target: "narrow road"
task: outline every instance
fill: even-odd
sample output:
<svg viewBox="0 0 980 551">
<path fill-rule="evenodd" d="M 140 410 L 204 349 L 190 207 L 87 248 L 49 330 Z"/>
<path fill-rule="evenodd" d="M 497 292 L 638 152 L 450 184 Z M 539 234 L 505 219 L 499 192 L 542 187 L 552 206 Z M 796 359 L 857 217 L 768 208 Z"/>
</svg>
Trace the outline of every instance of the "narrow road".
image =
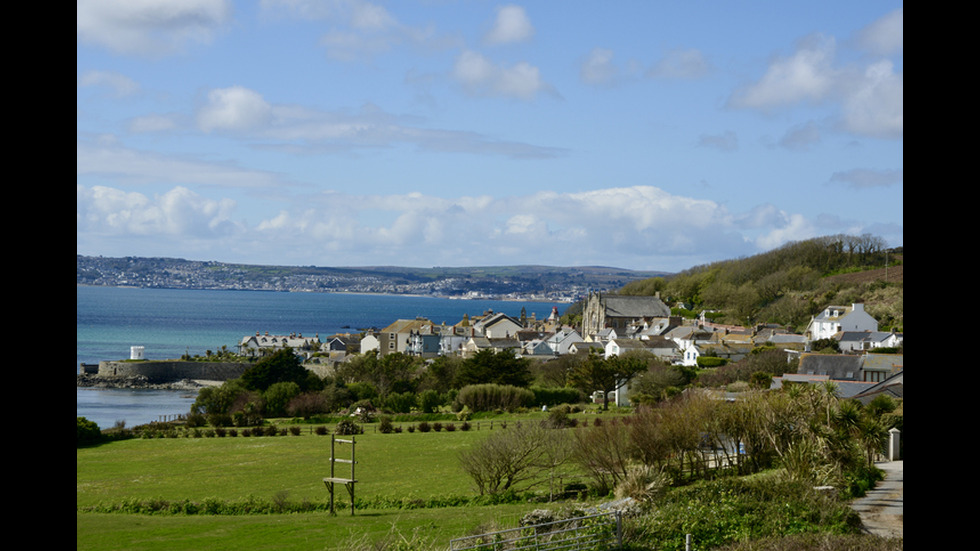
<svg viewBox="0 0 980 551">
<path fill-rule="evenodd" d="M 852 508 L 860 514 L 865 532 L 884 537 L 896 537 L 903 538 L 903 489 L 904 485 L 903 460 L 876 463 L 886 474 L 886 478 L 873 489 L 868 492 L 865 497 L 855 500 L 852 504 Z"/>
</svg>

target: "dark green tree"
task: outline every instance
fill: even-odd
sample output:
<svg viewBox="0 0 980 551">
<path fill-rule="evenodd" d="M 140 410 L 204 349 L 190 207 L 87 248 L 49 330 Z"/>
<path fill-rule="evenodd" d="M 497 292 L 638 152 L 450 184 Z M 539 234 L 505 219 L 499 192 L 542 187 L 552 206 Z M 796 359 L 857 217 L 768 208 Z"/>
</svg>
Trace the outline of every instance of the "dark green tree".
<svg viewBox="0 0 980 551">
<path fill-rule="evenodd" d="M 261 359 L 257 363 L 246 370 L 240 378 L 244 387 L 249 390 L 263 392 L 275 383 L 284 382 L 293 382 L 300 386 L 300 390 L 305 390 L 309 379 L 307 371 L 302 365 L 300 358 L 290 349 L 281 349 Z"/>
<path fill-rule="evenodd" d="M 266 417 L 284 417 L 287 413 L 287 407 L 291 400 L 300 394 L 300 388 L 298 384 L 290 381 L 291 382 L 280 382 L 272 384 L 264 392 L 262 396 L 265 410 Z"/>
<path fill-rule="evenodd" d="M 484 384 L 488 383 L 521 387 L 528 387 L 533 379 L 528 359 L 518 358 L 513 351 L 507 350 L 496 351 L 488 349 L 483 349 L 460 363 L 456 378 L 456 387 L 461 388 L 468 385 Z"/>
<path fill-rule="evenodd" d="M 570 381 L 572 385 L 586 393 L 590 394 L 598 390 L 603 392 L 603 409 L 608 410 L 608 393 L 614 391 L 623 386 L 638 374 L 647 369 L 647 363 L 637 356 L 628 355 L 605 358 L 591 350 L 586 360 L 577 365 L 570 375 Z"/>
</svg>

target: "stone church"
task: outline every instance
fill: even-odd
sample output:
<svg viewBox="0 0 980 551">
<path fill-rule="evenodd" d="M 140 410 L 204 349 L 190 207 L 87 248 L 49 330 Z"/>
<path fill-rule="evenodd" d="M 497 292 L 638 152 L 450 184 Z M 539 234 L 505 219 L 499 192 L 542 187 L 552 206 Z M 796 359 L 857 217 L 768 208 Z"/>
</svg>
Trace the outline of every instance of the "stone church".
<svg viewBox="0 0 980 551">
<path fill-rule="evenodd" d="M 618 330 L 625 329 L 632 323 L 655 318 L 669 318 L 671 309 L 657 296 L 634 296 L 602 294 L 598 292 L 590 292 L 583 310 L 582 327 L 582 336 L 588 340 L 592 340 L 603 329 L 610 328 Z"/>
</svg>

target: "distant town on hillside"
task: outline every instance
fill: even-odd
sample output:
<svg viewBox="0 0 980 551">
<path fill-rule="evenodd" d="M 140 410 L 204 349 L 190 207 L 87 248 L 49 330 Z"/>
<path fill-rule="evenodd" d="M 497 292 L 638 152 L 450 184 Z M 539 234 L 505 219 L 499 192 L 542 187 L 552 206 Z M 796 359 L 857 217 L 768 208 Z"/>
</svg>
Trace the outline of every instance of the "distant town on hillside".
<svg viewBox="0 0 980 551">
<path fill-rule="evenodd" d="M 425 295 L 456 298 L 483 298 L 572 302 L 586 295 L 589 290 L 615 291 L 630 282 L 669 274 L 665 272 L 639 271 L 608 267 L 559 267 L 537 266 L 464 267 L 457 268 L 268 266 L 166 258 L 125 257 L 119 258 L 77 255 L 77 285 L 119 286 L 158 288 L 307 292 L 345 292 Z"/>
</svg>

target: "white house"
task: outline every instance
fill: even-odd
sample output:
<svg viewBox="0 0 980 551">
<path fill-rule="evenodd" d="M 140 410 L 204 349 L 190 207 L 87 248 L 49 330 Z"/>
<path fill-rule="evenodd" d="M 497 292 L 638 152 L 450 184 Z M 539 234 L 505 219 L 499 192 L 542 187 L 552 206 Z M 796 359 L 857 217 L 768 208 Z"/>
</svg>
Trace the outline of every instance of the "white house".
<svg viewBox="0 0 980 551">
<path fill-rule="evenodd" d="M 490 339 L 507 338 L 513 337 L 524 328 L 520 322 L 502 313 L 495 313 L 484 319 L 477 321 L 473 326 L 477 332 Z"/>
<path fill-rule="evenodd" d="M 572 344 L 580 342 L 584 342 L 584 340 L 577 331 L 568 328 L 564 328 L 557 331 L 545 340 L 555 354 L 563 355 L 569 353 Z"/>
<path fill-rule="evenodd" d="M 841 352 L 848 352 L 872 350 L 876 348 L 888 348 L 897 347 L 901 345 L 903 341 L 902 335 L 894 332 L 864 331 L 865 332 L 845 331 L 837 335 Z"/>
<path fill-rule="evenodd" d="M 360 340 L 360 349 L 361 353 L 373 352 L 377 353 L 380 348 L 380 341 L 377 335 L 372 333 L 368 333 Z"/>
<path fill-rule="evenodd" d="M 864 310 L 864 304 L 856 303 L 849 306 L 828 306 L 816 316 L 812 317 L 804 334 L 811 340 L 817 340 L 831 338 L 837 333 L 851 331 L 859 332 L 868 331 L 874 332 L 878 331 L 878 322 Z"/>
</svg>

